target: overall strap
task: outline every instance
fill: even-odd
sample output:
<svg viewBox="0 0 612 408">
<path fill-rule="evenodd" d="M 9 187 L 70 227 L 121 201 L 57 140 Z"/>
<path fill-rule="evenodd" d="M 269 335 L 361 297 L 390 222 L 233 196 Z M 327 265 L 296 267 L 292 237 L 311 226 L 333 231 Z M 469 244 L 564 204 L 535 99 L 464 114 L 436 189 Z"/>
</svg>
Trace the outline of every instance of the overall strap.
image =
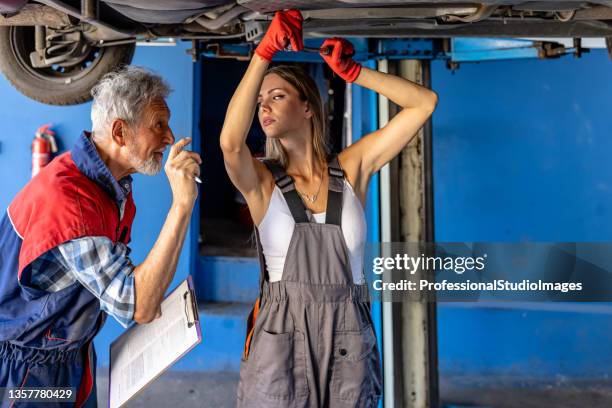
<svg viewBox="0 0 612 408">
<path fill-rule="evenodd" d="M 338 161 L 337 156 L 335 156 L 328 162 L 329 182 L 329 186 L 327 202 L 326 217 L 326 223 L 341 226 L 344 180 L 344 172 Z"/>
<path fill-rule="evenodd" d="M 293 180 L 277 162 L 269 160 L 263 160 L 264 163 L 272 173 L 276 184 L 282 192 L 285 199 L 296 224 L 299 223 L 305 223 L 309 222 L 305 207 L 295 188 Z"/>
<path fill-rule="evenodd" d="M 266 280 L 269 280 L 260 238 L 258 228 L 254 226 L 257 247 L 257 251 L 259 256 L 260 267 L 259 286 L 259 293 L 254 305 L 247 319 L 246 334 L 243 355 L 245 361 L 248 357 L 251 343 L 253 339 L 255 324 L 261 308 L 264 287 Z"/>
<path fill-rule="evenodd" d="M 261 296 L 263 292 L 263 289 L 265 281 L 269 280 L 269 276 L 265 262 L 265 259 L 258 229 L 257 227 L 254 227 L 256 240 L 257 249 L 259 260 L 260 265 L 259 288 L 259 296 Z"/>
</svg>

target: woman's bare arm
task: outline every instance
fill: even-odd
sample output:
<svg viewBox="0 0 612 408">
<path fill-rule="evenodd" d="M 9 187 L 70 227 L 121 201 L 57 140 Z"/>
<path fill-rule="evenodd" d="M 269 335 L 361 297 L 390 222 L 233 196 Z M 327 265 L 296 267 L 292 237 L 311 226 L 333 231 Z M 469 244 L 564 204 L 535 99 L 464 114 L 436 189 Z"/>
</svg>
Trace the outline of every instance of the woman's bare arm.
<svg viewBox="0 0 612 408">
<path fill-rule="evenodd" d="M 367 135 L 341 152 L 339 159 L 347 175 L 348 181 L 364 195 L 367 184 L 371 176 L 398 155 L 414 136 L 433 112 L 437 103 L 437 96 L 433 91 L 403 78 L 363 67 L 355 83 L 378 93 L 400 106 L 402 110 L 392 118 L 386 126 Z"/>
<path fill-rule="evenodd" d="M 257 103 L 257 96 L 267 68 L 269 63 L 258 56 L 254 56 L 247 69 L 229 104 L 220 138 L 220 143 L 224 158 L 225 166 L 232 182 L 247 199 L 259 190 L 260 181 L 256 167 L 258 163 L 252 157 L 251 153 L 246 144 L 246 138 L 253 119 Z"/>
<path fill-rule="evenodd" d="M 263 217 L 267 203 L 266 192 L 269 186 L 273 184 L 272 177 L 263 164 L 253 158 L 246 144 L 246 140 L 257 106 L 257 99 L 267 68 L 275 53 L 286 48 L 289 43 L 296 52 L 303 48 L 302 37 L 302 17 L 298 10 L 277 11 L 264 37 L 258 46 L 245 74 L 242 79 L 229 104 L 220 138 L 220 142 L 226 168 L 232 182 L 244 196 L 249 207 L 253 221 L 257 224 Z"/>
</svg>

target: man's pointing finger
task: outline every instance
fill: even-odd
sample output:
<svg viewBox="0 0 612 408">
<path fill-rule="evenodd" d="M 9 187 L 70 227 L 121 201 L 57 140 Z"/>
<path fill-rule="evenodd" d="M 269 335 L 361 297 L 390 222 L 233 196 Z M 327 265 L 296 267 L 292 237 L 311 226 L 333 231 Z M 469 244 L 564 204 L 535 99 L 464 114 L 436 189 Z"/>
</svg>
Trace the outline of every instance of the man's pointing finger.
<svg viewBox="0 0 612 408">
<path fill-rule="evenodd" d="M 186 146 L 191 142 L 191 138 L 187 137 L 180 140 L 171 147 L 168 158 L 172 159 L 178 155 L 182 150 L 185 146 Z"/>
</svg>

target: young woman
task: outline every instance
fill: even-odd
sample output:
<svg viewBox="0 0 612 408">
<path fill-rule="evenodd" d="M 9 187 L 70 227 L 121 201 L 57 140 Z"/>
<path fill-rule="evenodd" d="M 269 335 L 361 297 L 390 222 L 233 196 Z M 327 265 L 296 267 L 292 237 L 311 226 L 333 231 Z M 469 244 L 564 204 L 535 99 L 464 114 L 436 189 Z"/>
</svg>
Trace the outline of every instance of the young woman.
<svg viewBox="0 0 612 408">
<path fill-rule="evenodd" d="M 363 206 L 370 177 L 398 154 L 432 113 L 438 100 L 435 93 L 409 81 L 362 67 L 350 58 L 353 46 L 345 39 L 327 39 L 321 49 L 329 47 L 332 51 L 321 56 L 334 72 L 348 82 L 353 82 L 382 94 L 403 108 L 385 127 L 366 136 L 344 150 L 336 157 L 330 157 L 327 149 L 322 103 L 315 82 L 299 68 L 282 66 L 269 69 L 269 63 L 276 52 L 290 45 L 296 52 L 303 48 L 301 30 L 302 16 L 296 11 L 277 12 L 230 103 L 220 139 L 226 167 L 232 181 L 245 197 L 256 228 L 262 269 L 260 297 L 254 311 L 255 323 L 248 335 L 241 366 L 238 393 L 238 407 L 375 407 L 381 394 L 380 362 L 370 317 L 368 292 L 363 276 L 363 256 L 366 228 Z M 255 112 L 266 135 L 266 161 L 253 159 L 245 140 Z"/>
</svg>

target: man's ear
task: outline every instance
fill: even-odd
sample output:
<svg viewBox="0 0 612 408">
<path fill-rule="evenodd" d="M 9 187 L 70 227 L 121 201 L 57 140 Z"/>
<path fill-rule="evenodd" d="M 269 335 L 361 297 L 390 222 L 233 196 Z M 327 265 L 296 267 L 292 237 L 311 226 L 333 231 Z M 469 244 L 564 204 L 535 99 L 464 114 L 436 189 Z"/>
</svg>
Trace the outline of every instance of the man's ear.
<svg viewBox="0 0 612 408">
<path fill-rule="evenodd" d="M 129 132 L 127 124 L 123 119 L 114 119 L 111 125 L 111 136 L 113 140 L 117 145 L 121 146 L 125 146 L 126 142 L 127 132 Z"/>
</svg>

